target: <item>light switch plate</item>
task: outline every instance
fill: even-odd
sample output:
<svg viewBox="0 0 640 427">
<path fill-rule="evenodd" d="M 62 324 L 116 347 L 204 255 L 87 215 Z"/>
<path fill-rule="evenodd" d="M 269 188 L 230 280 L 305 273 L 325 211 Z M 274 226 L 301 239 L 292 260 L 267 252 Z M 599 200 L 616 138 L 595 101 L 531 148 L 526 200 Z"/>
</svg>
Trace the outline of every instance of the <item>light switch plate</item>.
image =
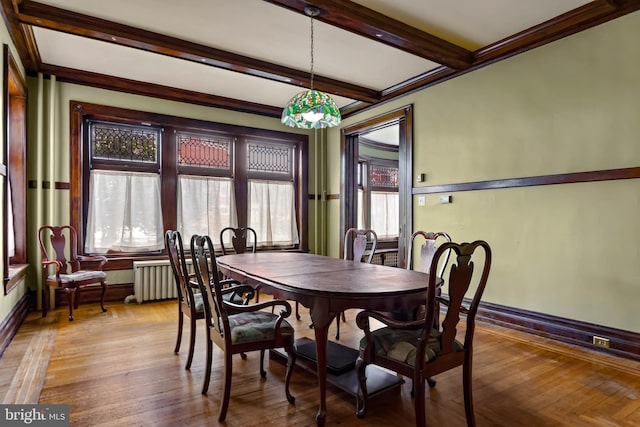
<svg viewBox="0 0 640 427">
<path fill-rule="evenodd" d="M 418 205 L 421 206 L 425 206 L 426 202 L 426 197 L 424 196 L 419 196 L 418 199 Z"/>
<path fill-rule="evenodd" d="M 452 202 L 452 196 L 450 195 L 441 195 L 439 199 L 441 204 L 448 204 Z"/>
</svg>

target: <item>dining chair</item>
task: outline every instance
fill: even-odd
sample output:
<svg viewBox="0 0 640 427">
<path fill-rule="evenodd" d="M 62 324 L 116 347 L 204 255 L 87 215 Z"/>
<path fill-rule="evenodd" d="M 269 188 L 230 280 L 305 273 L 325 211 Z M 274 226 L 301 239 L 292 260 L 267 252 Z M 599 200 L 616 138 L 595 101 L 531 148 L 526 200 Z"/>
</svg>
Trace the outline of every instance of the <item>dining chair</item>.
<svg viewBox="0 0 640 427">
<path fill-rule="evenodd" d="M 364 229 L 350 228 L 345 232 L 343 254 L 343 259 L 361 262 L 371 263 L 374 255 L 377 244 L 377 235 L 375 231 L 371 229 Z M 342 321 L 346 321 L 345 313 L 341 312 L 336 317 L 336 334 L 335 338 L 339 341 L 340 333 L 340 317 L 342 317 Z"/>
<path fill-rule="evenodd" d="M 204 305 L 202 295 L 199 288 L 191 282 L 196 279 L 190 274 L 184 252 L 182 237 L 180 232 L 173 230 L 167 230 L 165 234 L 165 244 L 172 271 L 176 285 L 177 292 L 178 312 L 178 330 L 176 344 L 174 349 L 174 353 L 178 354 L 180 349 L 183 331 L 184 317 L 189 318 L 190 324 L 190 336 L 188 357 L 186 362 L 185 369 L 189 370 L 191 366 L 193 358 L 196 336 L 196 321 L 205 318 Z M 230 292 L 224 297 L 235 303 L 241 304 L 249 302 L 243 299 L 242 291 L 245 289 L 239 289 L 238 292 Z M 224 280 L 222 286 L 235 284 L 235 281 Z M 245 299 L 252 297 L 253 293 L 245 295 Z"/>
<path fill-rule="evenodd" d="M 222 249 L 223 255 L 234 253 L 246 253 L 248 249 L 251 253 L 255 253 L 257 249 L 257 233 L 252 227 L 224 227 L 220 233 L 220 242 Z M 233 252 L 229 246 L 225 246 L 225 238 L 231 232 L 231 241 Z M 295 302 L 295 315 L 297 320 L 300 320 L 299 309 L 299 303 Z M 254 286 L 256 302 L 259 302 L 259 291 L 260 285 Z"/>
<path fill-rule="evenodd" d="M 427 232 L 419 230 L 414 232 L 411 236 L 407 252 L 407 270 L 415 269 L 422 272 L 428 273 L 431 265 L 431 262 L 440 242 L 452 242 L 451 237 L 445 232 Z M 447 250 L 439 263 L 437 271 L 437 277 L 442 279 L 450 258 L 451 250 Z M 415 243 L 418 238 L 425 239 L 420 247 L 419 260 L 419 265 L 415 268 L 413 251 Z M 426 308 L 422 305 L 415 309 L 413 314 L 414 320 L 424 316 L 424 309 Z M 440 315 L 436 315 L 434 319 L 434 327 L 438 327 Z M 436 291 L 436 297 L 440 297 L 441 289 L 438 287 Z M 436 313 L 439 313 L 440 306 L 436 299 Z"/>
<path fill-rule="evenodd" d="M 209 236 L 194 235 L 191 239 L 191 251 L 197 282 L 203 297 L 207 335 L 206 368 L 202 394 L 207 394 L 209 385 L 213 358 L 213 342 L 224 352 L 224 385 L 218 420 L 221 422 L 225 419 L 229 403 L 232 372 L 232 354 L 260 350 L 260 374 L 263 379 L 267 376 L 263 366 L 265 349 L 284 348 L 288 358 L 285 379 L 285 394 L 289 403 L 295 403 L 295 398 L 290 394 L 289 387 L 296 356 L 294 344 L 294 328 L 284 319 L 291 315 L 291 306 L 287 301 L 274 299 L 268 301 L 245 305 L 235 304 L 223 299 L 223 295 L 240 287 L 246 288 L 247 293 L 253 290 L 249 285 L 239 285 L 235 287 L 224 289 L 220 281 L 213 245 Z M 284 307 L 278 315 L 263 309 L 278 306 Z"/>
<path fill-rule="evenodd" d="M 78 308 L 80 297 L 80 289 L 84 287 L 98 284 L 102 287 L 100 305 L 102 312 L 108 311 L 104 306 L 104 300 L 107 286 L 106 279 L 106 274 L 102 269 L 107 262 L 107 258 L 103 256 L 85 256 L 79 255 L 77 250 L 78 240 L 77 233 L 74 227 L 70 225 L 58 226 L 43 225 L 38 229 L 38 240 L 41 253 L 41 264 L 45 286 L 43 288 L 43 318 L 47 315 L 50 304 L 50 296 L 49 287 L 62 287 L 66 293 L 69 307 L 68 321 L 73 321 L 73 309 Z M 50 250 L 47 242 L 49 238 Z M 55 266 L 55 271 L 50 268 Z"/>
<path fill-rule="evenodd" d="M 229 226 L 221 229 L 219 238 L 223 255 L 234 253 L 240 254 L 248 252 L 255 253 L 257 249 L 257 233 L 252 227 L 233 227 Z M 231 232 L 231 247 L 225 244 L 225 240 Z M 255 288 L 256 302 L 259 302 L 259 290 L 258 287 Z"/>
<path fill-rule="evenodd" d="M 200 319 L 204 319 L 204 309 L 202 295 L 198 292 L 195 293 L 189 282 L 189 274 L 186 263 L 181 235 L 178 231 L 172 230 L 167 230 L 165 234 L 165 244 L 175 281 L 177 290 L 178 314 L 178 330 L 176 343 L 174 353 L 178 354 L 180 349 L 183 329 L 184 317 L 188 317 L 190 321 L 190 337 L 189 350 L 185 369 L 189 370 L 192 362 L 194 350 L 196 333 L 196 321 Z"/>
<path fill-rule="evenodd" d="M 361 393 L 357 398 L 357 416 L 361 418 L 367 414 L 368 397 L 366 381 L 366 365 L 373 364 L 394 371 L 413 380 L 416 427 L 426 426 L 425 409 L 425 381 L 431 377 L 462 365 L 463 392 L 466 418 L 468 426 L 475 426 L 472 395 L 472 365 L 475 319 L 479 303 L 487 283 L 491 262 L 491 248 L 484 240 L 461 244 L 446 242 L 437 248 L 429 268 L 425 318 L 412 321 L 398 321 L 378 312 L 364 310 L 356 315 L 356 323 L 365 334 L 360 343 L 356 367 Z M 445 285 L 449 293 L 445 296 L 437 296 L 438 266 L 442 256 L 450 250 L 456 255 Z M 446 314 L 439 329 L 433 328 L 437 301 L 446 306 Z M 370 318 L 382 323 L 384 327 L 372 331 L 370 327 Z M 483 258 L 482 268 L 475 270 L 473 259 Z M 465 319 L 465 326 L 460 325 L 462 314 Z M 458 334 L 464 334 L 464 339 L 457 340 Z M 472 294 L 471 300 L 465 299 L 466 294 Z M 432 388 L 436 382 L 429 382 Z M 477 284 L 474 292 L 472 284 Z"/>
</svg>

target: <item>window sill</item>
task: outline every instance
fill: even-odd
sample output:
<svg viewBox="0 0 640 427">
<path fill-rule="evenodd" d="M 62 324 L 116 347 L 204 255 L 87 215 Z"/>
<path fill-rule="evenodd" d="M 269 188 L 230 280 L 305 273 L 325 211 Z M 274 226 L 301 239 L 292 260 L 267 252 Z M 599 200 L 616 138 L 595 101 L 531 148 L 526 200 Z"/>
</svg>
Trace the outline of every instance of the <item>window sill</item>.
<svg viewBox="0 0 640 427">
<path fill-rule="evenodd" d="M 20 280 L 26 276 L 29 264 L 14 264 L 9 266 L 8 276 L 5 280 L 4 287 L 6 296 L 20 281 Z"/>
</svg>

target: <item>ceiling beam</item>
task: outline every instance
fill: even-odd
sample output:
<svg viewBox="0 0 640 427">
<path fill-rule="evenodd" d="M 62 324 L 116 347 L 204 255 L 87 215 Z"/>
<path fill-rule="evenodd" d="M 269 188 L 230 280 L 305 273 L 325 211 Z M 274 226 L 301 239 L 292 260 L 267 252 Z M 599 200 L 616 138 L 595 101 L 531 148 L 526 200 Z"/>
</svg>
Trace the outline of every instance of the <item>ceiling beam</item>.
<svg viewBox="0 0 640 427">
<path fill-rule="evenodd" d="M 215 67 L 305 88 L 310 86 L 310 73 L 233 53 L 141 29 L 69 11 L 32 1 L 23 1 L 18 7 L 18 19 L 22 23 L 116 44 Z M 379 91 L 326 77 L 314 75 L 314 88 L 325 92 L 368 103 L 377 102 L 380 98 Z"/>
<path fill-rule="evenodd" d="M 346 0 L 264 0 L 270 3 L 282 6 L 290 10 L 302 13 L 307 6 L 314 6 L 320 9 L 321 13 L 314 19 L 376 41 L 454 69 L 459 70 L 467 68 L 472 64 L 473 56 L 469 50 L 396 20 L 359 4 Z"/>
<path fill-rule="evenodd" d="M 244 101 L 230 98 L 170 87 L 134 80 L 116 77 L 47 64 L 41 64 L 40 71 L 47 75 L 55 75 L 57 81 L 66 82 L 120 92 L 128 93 L 181 102 L 260 115 L 280 118 L 282 111 L 282 107 L 272 106 Z"/>
</svg>

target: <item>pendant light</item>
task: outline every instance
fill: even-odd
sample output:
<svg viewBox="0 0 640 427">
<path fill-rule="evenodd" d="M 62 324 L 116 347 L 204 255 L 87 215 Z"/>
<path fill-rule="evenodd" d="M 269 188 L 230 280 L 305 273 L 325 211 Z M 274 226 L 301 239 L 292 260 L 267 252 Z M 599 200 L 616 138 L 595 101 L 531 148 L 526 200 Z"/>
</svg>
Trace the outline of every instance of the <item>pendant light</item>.
<svg viewBox="0 0 640 427">
<path fill-rule="evenodd" d="M 283 124 L 293 127 L 310 129 L 315 128 L 322 128 L 336 126 L 341 122 L 340 112 L 334 101 L 326 94 L 313 88 L 314 80 L 314 37 L 313 24 L 314 18 L 320 14 L 319 8 L 309 6 L 304 9 L 305 14 L 311 18 L 311 53 L 310 88 L 299 93 L 292 98 L 282 112 L 281 120 Z"/>
</svg>

